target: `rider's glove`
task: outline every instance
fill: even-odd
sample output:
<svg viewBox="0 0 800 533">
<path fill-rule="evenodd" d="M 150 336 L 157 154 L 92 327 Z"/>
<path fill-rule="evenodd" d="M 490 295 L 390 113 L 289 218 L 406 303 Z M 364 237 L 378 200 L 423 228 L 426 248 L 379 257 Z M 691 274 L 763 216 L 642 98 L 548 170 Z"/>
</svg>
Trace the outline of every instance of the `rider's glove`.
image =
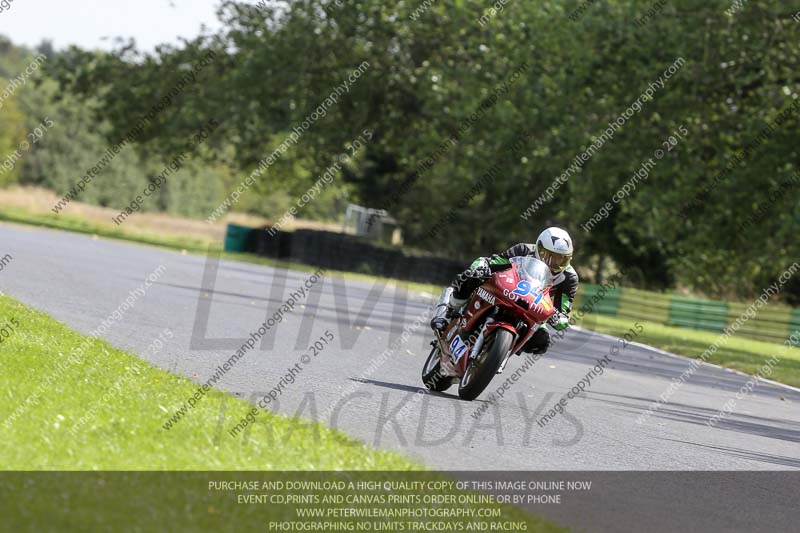
<svg viewBox="0 0 800 533">
<path fill-rule="evenodd" d="M 561 313 L 556 312 L 549 320 L 548 318 L 548 323 L 557 331 L 562 331 L 566 329 L 570 326 L 569 320 L 567 316 Z"/>
<path fill-rule="evenodd" d="M 492 273 L 488 261 L 484 258 L 480 258 L 474 262 L 471 266 L 470 271 L 470 277 L 481 279 L 491 277 Z"/>
</svg>

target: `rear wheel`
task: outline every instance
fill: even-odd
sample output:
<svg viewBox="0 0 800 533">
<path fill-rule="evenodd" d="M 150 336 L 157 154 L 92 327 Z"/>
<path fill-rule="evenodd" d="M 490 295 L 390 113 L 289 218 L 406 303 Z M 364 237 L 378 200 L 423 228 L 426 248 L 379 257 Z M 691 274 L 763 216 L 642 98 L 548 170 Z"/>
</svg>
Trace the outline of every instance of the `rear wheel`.
<svg viewBox="0 0 800 533">
<path fill-rule="evenodd" d="M 443 373 L 441 366 L 441 352 L 438 344 L 436 341 L 424 365 L 422 375 L 422 381 L 429 390 L 437 392 L 442 392 L 448 389 L 452 383 L 452 378 Z"/>
<path fill-rule="evenodd" d="M 498 329 L 486 339 L 480 352 L 475 359 L 469 362 L 466 371 L 459 384 L 459 396 L 463 399 L 471 401 L 478 397 L 490 383 L 512 346 L 514 337 L 511 332 L 504 329 Z"/>
</svg>

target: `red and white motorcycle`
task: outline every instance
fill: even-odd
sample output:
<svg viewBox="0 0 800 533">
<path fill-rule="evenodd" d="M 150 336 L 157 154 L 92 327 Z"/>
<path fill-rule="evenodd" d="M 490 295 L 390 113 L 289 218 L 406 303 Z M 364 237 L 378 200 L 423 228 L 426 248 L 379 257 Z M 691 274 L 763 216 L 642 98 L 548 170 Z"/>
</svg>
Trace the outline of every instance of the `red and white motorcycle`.
<svg viewBox="0 0 800 533">
<path fill-rule="evenodd" d="M 461 399 L 472 400 L 481 394 L 496 374 L 502 373 L 511 355 L 518 353 L 538 328 L 556 313 L 550 293 L 553 283 L 553 277 L 548 266 L 541 260 L 529 256 L 510 258 L 511 268 L 496 273 L 478 288 L 464 307 L 461 315 L 452 317 L 445 330 L 435 332 L 437 338 L 431 343 L 433 347 L 424 365 L 421 379 L 429 390 L 442 392 L 458 381 L 459 387 L 458 392 Z"/>
</svg>

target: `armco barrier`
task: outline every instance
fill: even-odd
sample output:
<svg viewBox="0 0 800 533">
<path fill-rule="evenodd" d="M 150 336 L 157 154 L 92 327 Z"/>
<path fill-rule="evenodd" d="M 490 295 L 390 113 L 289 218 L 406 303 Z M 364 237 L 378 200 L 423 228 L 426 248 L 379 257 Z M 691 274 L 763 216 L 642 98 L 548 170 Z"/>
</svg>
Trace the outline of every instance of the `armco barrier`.
<svg viewBox="0 0 800 533">
<path fill-rule="evenodd" d="M 771 304 L 762 308 L 754 318 L 749 318 L 740 327 L 737 334 L 751 338 L 773 342 L 783 342 L 788 338 L 790 325 L 792 318 L 792 309 L 775 304 Z M 750 304 L 729 303 L 729 318 L 728 325 L 732 324 L 745 313 Z"/>
<path fill-rule="evenodd" d="M 800 309 L 793 309 L 791 315 L 789 326 L 789 330 L 787 333 L 787 340 L 790 340 L 792 345 L 796 346 L 800 346 L 800 340 L 797 338 L 800 337 Z"/>
<path fill-rule="evenodd" d="M 632 288 L 623 288 L 619 297 L 619 306 L 618 315 L 626 318 L 642 320 L 646 316 L 648 321 L 664 324 L 668 324 L 671 303 L 669 295 L 656 293 Z"/>
<path fill-rule="evenodd" d="M 673 325 L 717 332 L 722 332 L 728 325 L 728 307 L 725 302 L 676 296 L 671 297 L 668 325 Z"/>
<path fill-rule="evenodd" d="M 573 309 L 578 309 L 586 303 L 591 301 L 593 296 L 598 295 L 597 301 L 592 307 L 591 312 L 606 315 L 614 316 L 618 315 L 620 291 L 618 288 L 607 288 L 600 285 L 586 284 L 581 284 L 578 291 L 575 301 L 573 303 Z"/>
<path fill-rule="evenodd" d="M 632 288 L 622 288 L 607 291 L 607 295 L 594 307 L 593 311 L 600 314 L 640 320 L 666 325 L 709 331 L 720 333 L 742 316 L 751 304 L 735 303 L 656 293 Z M 738 336 L 776 343 L 783 343 L 791 339 L 792 334 L 796 334 L 793 344 L 800 347 L 800 309 L 793 309 L 777 303 L 772 303 L 760 309 L 755 317 L 746 319 L 736 332 Z M 601 286 L 582 283 L 573 307 L 577 310 L 594 295 L 599 293 Z"/>
</svg>

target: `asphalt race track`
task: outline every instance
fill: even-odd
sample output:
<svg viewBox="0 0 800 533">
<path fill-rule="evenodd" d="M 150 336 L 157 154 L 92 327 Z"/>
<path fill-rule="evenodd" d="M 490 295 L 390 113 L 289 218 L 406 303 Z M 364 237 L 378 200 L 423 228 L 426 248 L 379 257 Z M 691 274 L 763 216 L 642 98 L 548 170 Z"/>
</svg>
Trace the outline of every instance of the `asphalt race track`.
<svg viewBox="0 0 800 533">
<path fill-rule="evenodd" d="M 429 349 L 428 312 L 432 298 L 374 284 L 327 277 L 310 289 L 299 305 L 220 381 L 222 389 L 254 402 L 273 391 L 272 410 L 322 421 L 376 447 L 395 450 L 438 470 L 597 471 L 751 471 L 800 469 L 800 391 L 763 381 L 714 427 L 705 425 L 750 378 L 706 364 L 641 424 L 636 421 L 689 365 L 689 360 L 633 344 L 613 354 L 604 374 L 593 379 L 590 387 L 567 404 L 566 411 L 542 427 L 536 422 L 603 357 L 622 346 L 616 339 L 584 331 L 572 331 L 507 389 L 503 398 L 486 406 L 486 398 L 524 362 L 516 357 L 478 400 L 470 403 L 458 400 L 455 385 L 446 394 L 421 394 L 420 370 Z M 167 270 L 104 336 L 111 344 L 136 354 L 162 368 L 205 382 L 267 318 L 309 277 L 310 273 L 229 261 L 220 262 L 212 294 L 207 284 L 213 272 L 205 257 L 79 235 L 12 225 L 0 225 L 1 250 L 14 258 L 0 276 L 0 290 L 86 334 L 103 322 L 160 264 Z M 306 365 L 291 384 L 284 376 L 327 330 L 336 338 Z M 147 349 L 167 328 L 172 336 L 160 352 Z M 227 428 L 213 426 L 217 438 L 231 438 Z M 403 327 L 413 328 L 415 320 L 422 324 L 403 340 Z M 210 309 L 206 328 L 204 318 L 203 307 Z M 770 494 L 753 497 L 769 501 Z M 247 446 L 247 435 L 237 437 Z M 279 395 L 275 389 L 284 377 Z"/>
</svg>

